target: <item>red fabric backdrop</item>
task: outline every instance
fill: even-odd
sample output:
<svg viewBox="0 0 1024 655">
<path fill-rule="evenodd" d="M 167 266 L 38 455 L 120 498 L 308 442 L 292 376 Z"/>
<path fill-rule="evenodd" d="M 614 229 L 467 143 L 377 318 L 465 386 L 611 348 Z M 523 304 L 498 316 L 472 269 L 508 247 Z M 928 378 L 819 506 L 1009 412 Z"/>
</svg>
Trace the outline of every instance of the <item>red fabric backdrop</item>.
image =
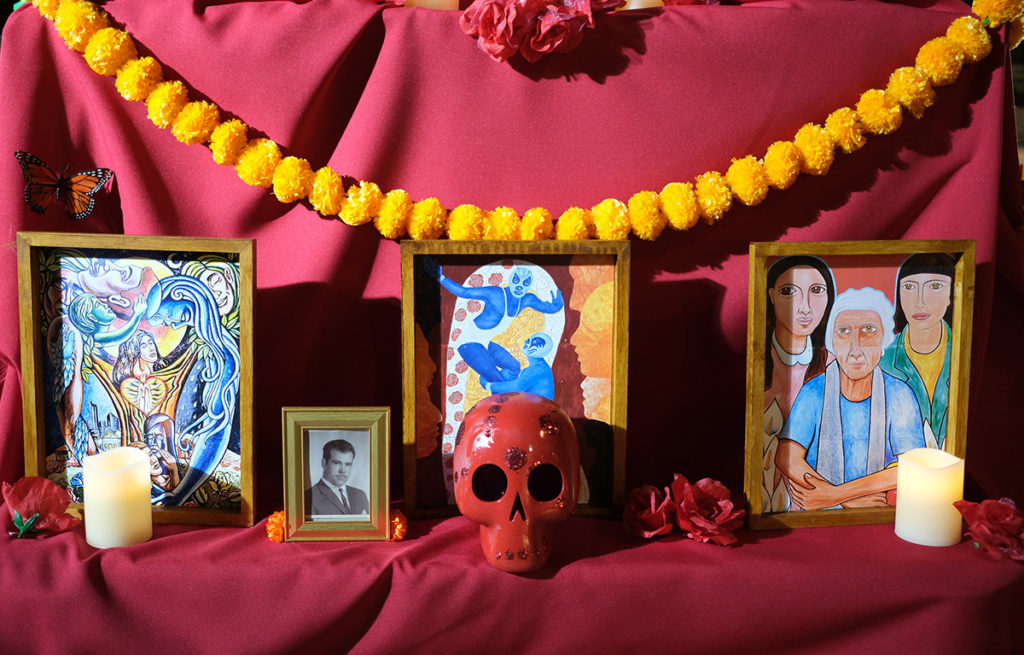
<svg viewBox="0 0 1024 655">
<path fill-rule="evenodd" d="M 576 51 L 531 65 L 493 63 L 460 31 L 455 12 L 379 7 L 366 0 L 267 2 L 111 0 L 104 8 L 175 76 L 294 155 L 446 205 L 547 207 L 556 213 L 728 167 L 731 158 L 757 153 L 878 86 L 967 8 L 954 0 L 900 4 L 870 0 L 769 0 L 736 6 L 678 7 L 604 17 Z M 966 545 L 933 551 L 898 541 L 886 526 L 747 535 L 743 548 L 724 550 L 672 539 L 643 546 L 612 524 L 580 519 L 566 529 L 568 541 L 551 570 L 532 579 L 493 572 L 480 556 L 473 527 L 458 519 L 413 524 L 411 541 L 401 544 L 268 544 L 260 527 L 250 530 L 158 527 L 153 542 L 104 553 L 86 545 L 81 531 L 29 542 L 0 541 L 0 645 L 13 652 L 89 651 L 105 640 L 113 646 L 256 653 L 351 646 L 368 653 L 439 647 L 462 651 L 644 650 L 834 652 L 864 648 L 991 652 L 1009 650 L 1021 620 L 1021 567 L 987 560 Z M 932 110 L 852 155 L 840 155 L 827 177 L 803 177 L 756 208 L 734 207 L 719 224 L 633 244 L 627 485 L 666 484 L 673 472 L 718 478 L 738 492 L 742 486 L 748 243 L 767 240 L 976 239 L 978 254 L 967 464 L 969 497 L 1024 497 L 1021 327 L 1024 323 L 1024 252 L 1013 230 L 1021 219 L 1007 57 L 997 41 L 997 52 L 942 89 Z M 0 168 L 3 232 L 0 265 L 0 479 L 12 481 L 23 474 L 14 238 L 18 229 L 253 238 L 257 239 L 256 355 L 257 518 L 281 507 L 280 408 L 285 405 L 391 405 L 394 426 L 401 426 L 399 244 L 381 239 L 370 225 L 352 229 L 241 183 L 232 169 L 214 165 L 205 146 L 183 146 L 147 120 L 144 105 L 118 98 L 111 78 L 96 76 L 34 9 L 13 13 L 0 41 L 0 140 L 8 150 L 28 150 L 56 168 L 111 167 L 117 178 L 88 219 L 73 224 L 59 207 L 37 216 L 20 200 L 24 181 L 13 156 Z M 33 638 L 20 637 L 28 616 L 38 617 Z M 393 480 L 402 480 L 395 429 Z"/>
</svg>

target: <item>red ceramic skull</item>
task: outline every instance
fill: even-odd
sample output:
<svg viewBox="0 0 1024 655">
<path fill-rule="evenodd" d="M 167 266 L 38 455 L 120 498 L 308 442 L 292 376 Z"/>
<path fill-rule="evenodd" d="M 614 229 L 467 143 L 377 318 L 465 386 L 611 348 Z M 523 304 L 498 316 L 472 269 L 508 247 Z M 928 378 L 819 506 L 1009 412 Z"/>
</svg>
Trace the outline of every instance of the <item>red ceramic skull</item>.
<svg viewBox="0 0 1024 655">
<path fill-rule="evenodd" d="M 503 393 L 481 400 L 467 413 L 456 437 L 454 455 L 456 502 L 463 515 L 480 525 L 481 544 L 486 558 L 497 568 L 511 572 L 533 571 L 544 565 L 550 553 L 553 527 L 569 518 L 577 503 L 579 488 L 579 452 L 574 428 L 568 416 L 552 401 L 532 393 Z"/>
</svg>

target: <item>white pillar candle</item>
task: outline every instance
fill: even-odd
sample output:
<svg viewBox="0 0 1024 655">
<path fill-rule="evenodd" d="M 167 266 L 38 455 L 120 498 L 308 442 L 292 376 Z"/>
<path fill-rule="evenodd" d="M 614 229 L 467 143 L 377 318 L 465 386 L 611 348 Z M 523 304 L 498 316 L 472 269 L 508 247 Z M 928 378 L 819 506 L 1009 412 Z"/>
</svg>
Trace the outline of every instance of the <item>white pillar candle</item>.
<svg viewBox="0 0 1024 655">
<path fill-rule="evenodd" d="M 931 546 L 947 546 L 959 543 L 962 535 L 961 514 L 952 504 L 963 498 L 964 460 L 941 450 L 929 448 L 918 448 L 906 452 L 898 456 L 897 489 L 895 520 L 895 532 L 900 538 L 913 543 Z"/>
<path fill-rule="evenodd" d="M 439 10 L 459 10 L 459 0 L 406 0 L 404 7 L 416 7 Z"/>
<path fill-rule="evenodd" d="M 144 542 L 152 536 L 151 482 L 149 472 L 149 457 L 143 450 L 129 447 L 119 447 L 85 458 L 83 462 L 84 521 L 87 543 L 98 548 L 132 545 Z"/>
</svg>

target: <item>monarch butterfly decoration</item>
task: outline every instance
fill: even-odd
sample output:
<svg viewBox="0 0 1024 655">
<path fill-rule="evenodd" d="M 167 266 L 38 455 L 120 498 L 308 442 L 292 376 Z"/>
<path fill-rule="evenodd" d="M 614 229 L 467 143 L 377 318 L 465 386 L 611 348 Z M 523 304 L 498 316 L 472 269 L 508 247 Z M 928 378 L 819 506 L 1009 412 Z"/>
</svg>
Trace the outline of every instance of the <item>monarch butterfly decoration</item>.
<svg viewBox="0 0 1024 655">
<path fill-rule="evenodd" d="M 74 174 L 68 177 L 56 174 L 39 158 L 27 152 L 16 151 L 15 155 L 28 182 L 24 192 L 25 200 L 31 210 L 40 214 L 46 211 L 54 199 L 63 200 L 69 216 L 75 220 L 82 220 L 92 212 L 95 202 L 94 196 L 113 176 L 113 171 L 105 168 L 96 168 Z"/>
</svg>

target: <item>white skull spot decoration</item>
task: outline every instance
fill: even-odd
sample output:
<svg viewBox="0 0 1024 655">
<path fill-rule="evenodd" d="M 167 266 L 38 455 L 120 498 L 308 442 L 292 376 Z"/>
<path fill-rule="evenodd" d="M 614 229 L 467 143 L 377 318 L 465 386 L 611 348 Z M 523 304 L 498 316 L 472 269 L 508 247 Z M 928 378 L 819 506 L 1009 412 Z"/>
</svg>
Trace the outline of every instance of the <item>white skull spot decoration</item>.
<svg viewBox="0 0 1024 655">
<path fill-rule="evenodd" d="M 503 393 L 480 400 L 466 415 L 454 443 L 455 501 L 463 515 L 480 526 L 481 543 L 485 556 L 496 568 L 510 572 L 536 571 L 545 564 L 550 554 L 553 527 L 569 518 L 576 506 L 579 492 L 579 449 L 571 419 L 555 403 L 539 395 L 528 393 Z"/>
</svg>

